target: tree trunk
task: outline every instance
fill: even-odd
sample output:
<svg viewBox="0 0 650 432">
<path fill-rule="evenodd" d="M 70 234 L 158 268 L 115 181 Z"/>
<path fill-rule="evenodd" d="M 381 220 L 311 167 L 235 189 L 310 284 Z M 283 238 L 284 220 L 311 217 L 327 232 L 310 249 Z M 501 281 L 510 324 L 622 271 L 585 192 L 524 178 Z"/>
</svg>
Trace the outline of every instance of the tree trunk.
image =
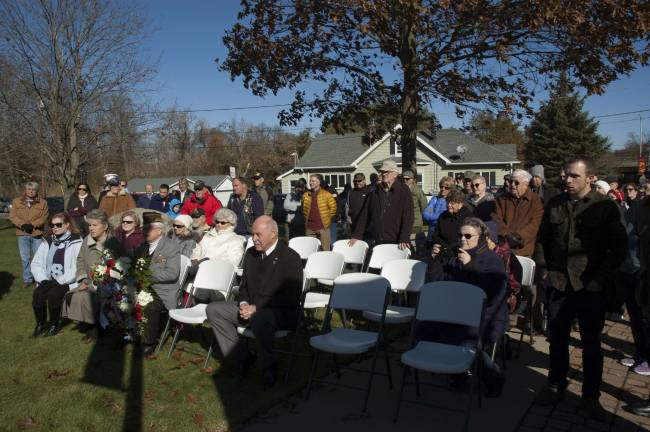
<svg viewBox="0 0 650 432">
<path fill-rule="evenodd" d="M 401 116 L 402 122 L 401 139 L 402 171 L 409 170 L 413 172 L 414 178 L 417 182 L 416 146 L 417 140 L 417 123 L 419 104 L 419 100 L 417 88 L 416 47 L 416 43 L 414 34 L 412 30 L 412 23 L 408 22 L 403 22 L 401 28 L 401 37 L 400 60 L 402 65 L 404 86 L 403 97 L 401 103 Z"/>
</svg>

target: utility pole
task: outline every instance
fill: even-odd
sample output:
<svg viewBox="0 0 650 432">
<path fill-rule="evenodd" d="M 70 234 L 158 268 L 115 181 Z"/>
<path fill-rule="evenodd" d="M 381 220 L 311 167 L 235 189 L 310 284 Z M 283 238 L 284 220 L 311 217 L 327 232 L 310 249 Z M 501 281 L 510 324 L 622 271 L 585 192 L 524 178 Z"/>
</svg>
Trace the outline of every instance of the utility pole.
<svg viewBox="0 0 650 432">
<path fill-rule="evenodd" d="M 642 118 L 641 114 L 639 114 L 639 157 L 641 158 L 643 154 L 642 151 L 643 137 Z"/>
</svg>

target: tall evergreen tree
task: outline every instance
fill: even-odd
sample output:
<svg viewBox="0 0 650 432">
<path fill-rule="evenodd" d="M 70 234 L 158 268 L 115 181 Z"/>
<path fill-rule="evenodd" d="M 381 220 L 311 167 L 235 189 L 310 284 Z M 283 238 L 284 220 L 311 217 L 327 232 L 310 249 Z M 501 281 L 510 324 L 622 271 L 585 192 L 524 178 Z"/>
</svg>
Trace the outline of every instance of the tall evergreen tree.
<svg viewBox="0 0 650 432">
<path fill-rule="evenodd" d="M 609 143 L 607 139 L 597 133 L 598 123 L 583 110 L 584 98 L 576 93 L 566 75 L 562 74 L 552 89 L 550 99 L 540 107 L 526 132 L 528 140 L 525 147 L 526 165 L 531 166 L 538 164 L 544 165 L 546 178 L 556 178 L 563 164 L 572 157 L 579 155 L 587 156 L 597 160 L 609 149 Z"/>
</svg>

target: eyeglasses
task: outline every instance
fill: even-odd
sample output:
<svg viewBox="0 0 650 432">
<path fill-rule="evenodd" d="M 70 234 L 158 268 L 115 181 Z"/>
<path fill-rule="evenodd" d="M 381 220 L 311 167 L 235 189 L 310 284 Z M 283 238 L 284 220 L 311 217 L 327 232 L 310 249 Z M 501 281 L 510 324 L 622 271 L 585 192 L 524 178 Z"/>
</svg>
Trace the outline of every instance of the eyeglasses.
<svg viewBox="0 0 650 432">
<path fill-rule="evenodd" d="M 62 223 L 50 223 L 50 228 L 62 228 L 64 224 Z"/>
<path fill-rule="evenodd" d="M 89 189 L 82 187 L 80 187 L 76 190 L 81 191 L 86 191 Z"/>
<path fill-rule="evenodd" d="M 203 216 L 204 215 L 192 215 L 192 217 L 191 215 L 192 219 L 197 219 Z"/>
<path fill-rule="evenodd" d="M 473 186 L 471 187 L 478 188 L 481 186 L 481 183 L 476 183 L 471 185 Z"/>
<path fill-rule="evenodd" d="M 125 224 L 132 224 L 135 222 L 131 220 L 124 220 L 120 223 Z"/>
<path fill-rule="evenodd" d="M 180 225 L 174 224 L 173 227 L 179 229 L 184 228 L 184 225 Z"/>
<path fill-rule="evenodd" d="M 478 236 L 475 234 L 471 234 L 467 233 L 463 234 L 464 233 L 459 233 L 458 236 L 459 239 L 465 238 L 467 240 L 471 239 L 473 237 Z"/>
<path fill-rule="evenodd" d="M 442 186 L 440 188 L 445 190 L 449 190 L 452 188 L 448 186 Z"/>
<path fill-rule="evenodd" d="M 512 182 L 515 186 L 519 186 L 521 183 L 518 181 L 514 181 Z"/>
<path fill-rule="evenodd" d="M 226 225 L 230 223 L 231 222 L 225 221 L 215 221 L 216 224 L 222 225 Z"/>
<path fill-rule="evenodd" d="M 626 188 L 625 190 L 629 192 L 634 191 L 637 189 L 631 188 Z"/>
</svg>

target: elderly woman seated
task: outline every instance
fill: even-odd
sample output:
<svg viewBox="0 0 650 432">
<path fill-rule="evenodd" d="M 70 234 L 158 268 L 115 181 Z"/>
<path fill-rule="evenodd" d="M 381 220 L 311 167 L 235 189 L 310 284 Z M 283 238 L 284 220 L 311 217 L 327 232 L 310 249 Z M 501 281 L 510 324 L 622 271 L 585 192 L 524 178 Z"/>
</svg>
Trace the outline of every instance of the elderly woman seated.
<svg viewBox="0 0 650 432">
<path fill-rule="evenodd" d="M 237 216 L 231 209 L 222 208 L 215 213 L 213 220 L 214 222 L 214 227 L 206 232 L 192 254 L 192 269 L 190 269 L 190 274 L 196 274 L 200 262 L 210 259 L 220 259 L 231 263 L 235 266 L 238 266 L 244 253 L 244 238 L 236 234 L 234 230 L 237 224 Z M 194 294 L 195 299 L 201 302 L 209 302 L 223 300 L 223 296 L 216 292 L 197 289 Z"/>
<path fill-rule="evenodd" d="M 478 329 L 453 324 L 439 323 L 421 323 L 416 328 L 416 339 L 461 345 L 475 341 L 480 337 L 483 347 L 490 346 L 501 339 L 505 331 L 508 320 L 507 295 L 507 275 L 503 261 L 488 245 L 489 229 L 480 219 L 471 217 L 464 220 L 457 233 L 459 247 L 454 250 L 455 257 L 447 260 L 440 260 L 440 250 L 434 249 L 428 276 L 429 281 L 446 280 L 469 283 L 482 289 L 487 296 L 482 335 L 478 333 Z M 482 357 L 483 371 L 482 376 L 487 388 L 486 397 L 494 397 L 500 395 L 505 378 L 499 368 L 484 351 Z"/>
<path fill-rule="evenodd" d="M 197 237 L 192 229 L 192 218 L 187 215 L 178 215 L 173 220 L 173 229 L 169 232 L 168 237 L 175 240 L 179 244 L 181 255 L 191 258 L 194 250 L 197 246 Z"/>
</svg>

